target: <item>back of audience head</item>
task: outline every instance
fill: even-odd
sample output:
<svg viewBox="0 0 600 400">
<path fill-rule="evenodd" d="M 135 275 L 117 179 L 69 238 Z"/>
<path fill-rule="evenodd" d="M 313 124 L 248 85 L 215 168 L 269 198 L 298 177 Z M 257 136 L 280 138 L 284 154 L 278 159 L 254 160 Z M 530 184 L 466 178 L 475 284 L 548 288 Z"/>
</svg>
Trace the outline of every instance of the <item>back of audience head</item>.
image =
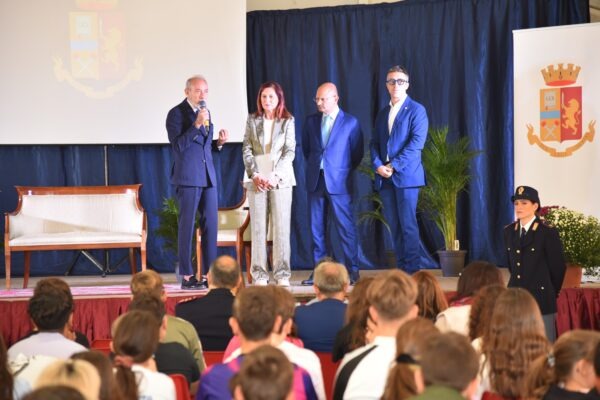
<svg viewBox="0 0 600 400">
<path fill-rule="evenodd" d="M 278 305 L 275 303 L 272 292 L 268 287 L 249 287 L 239 292 L 234 301 L 233 306 L 233 313 L 230 322 L 233 332 L 237 335 L 241 334 L 241 339 L 257 342 L 265 340 L 269 338 L 275 325 L 276 319 L 281 319 L 276 315 Z"/>
<path fill-rule="evenodd" d="M 345 266 L 336 262 L 323 262 L 318 264 L 314 271 L 314 287 L 318 297 L 323 298 L 344 297 L 349 284 L 349 276 Z"/>
<path fill-rule="evenodd" d="M 46 386 L 32 391 L 22 398 L 22 400 L 87 400 L 82 394 L 81 392 L 77 390 L 72 387 L 65 385 L 54 385 L 52 386 Z"/>
<path fill-rule="evenodd" d="M 58 332 L 62 331 L 69 321 L 72 316 L 74 305 L 72 295 L 68 285 L 63 280 L 56 278 L 45 278 L 38 282 L 33 294 L 28 303 L 28 312 L 30 317 L 37 328 L 41 331 L 54 331 Z"/>
<path fill-rule="evenodd" d="M 455 332 L 441 333 L 432 337 L 422 351 L 420 363 L 421 367 L 418 371 L 422 376 L 423 381 L 426 386 L 437 385 L 452 388 L 462 393 L 465 398 L 470 398 L 476 391 L 478 386 L 479 358 L 476 352 L 466 337 Z"/>
<path fill-rule="evenodd" d="M 402 399 L 406 399 L 416 395 L 422 392 L 423 388 L 420 380 L 415 380 L 415 371 L 419 368 L 420 358 L 425 348 L 433 337 L 440 334 L 439 330 L 435 326 L 431 320 L 420 317 L 408 321 L 399 328 L 396 338 L 396 358 L 394 366 L 389 370 L 385 391 L 382 399 L 387 400 Z"/>
<path fill-rule="evenodd" d="M 494 308 L 497 300 L 500 295 L 507 290 L 506 287 L 499 285 L 488 285 L 479 290 L 473 299 L 469 317 L 469 339 L 472 341 L 478 338 L 483 337 L 484 333 L 489 327 Z"/>
<path fill-rule="evenodd" d="M 156 350 L 159 340 L 159 332 L 161 324 L 157 317 L 150 312 L 139 310 L 131 310 L 117 318 L 113 324 L 112 333 L 113 339 L 111 347 L 114 353 L 114 364 L 116 372 L 115 378 L 124 398 L 129 399 L 136 399 L 138 394 L 137 384 L 135 376 L 131 369 L 134 364 L 141 364 L 147 362 L 152 356 Z"/>
<path fill-rule="evenodd" d="M 251 352 L 245 357 L 241 364 L 239 371 L 230 382 L 230 387 L 234 399 L 239 400 L 283 400 L 293 398 L 292 389 L 294 374 L 293 367 L 291 363 L 282 351 L 269 345 L 262 345 Z"/>
<path fill-rule="evenodd" d="M 47 386 L 62 385 L 69 386 L 79 391 L 86 400 L 98 400 L 100 388 L 100 377 L 98 372 L 94 366 L 88 362 L 83 360 L 57 360 L 46 367 L 40 374 L 35 384 L 35 389 Z"/>
<path fill-rule="evenodd" d="M 12 400 L 13 396 L 14 380 L 12 373 L 8 365 L 8 357 L 7 348 L 4 342 L 3 335 L 0 334 L 0 400 Z"/>
<path fill-rule="evenodd" d="M 479 260 L 470 262 L 465 268 L 458 279 L 457 290 L 456 296 L 451 301 L 458 301 L 475 295 L 478 290 L 487 285 L 495 284 L 504 285 L 504 281 L 500 269 L 495 265 L 489 262 Z"/>
<path fill-rule="evenodd" d="M 122 399 L 122 395 L 120 393 L 120 389 L 117 385 L 111 361 L 106 355 L 98 351 L 85 351 L 71 355 L 71 359 L 76 360 L 83 360 L 88 362 L 95 367 L 99 375 L 101 384 L 100 385 L 99 400 L 118 400 Z"/>
<path fill-rule="evenodd" d="M 130 282 L 130 287 L 133 297 L 143 294 L 148 294 L 153 295 L 165 301 L 166 295 L 164 289 L 164 282 L 161 276 L 154 270 L 147 269 L 133 275 Z"/>
<path fill-rule="evenodd" d="M 350 341 L 349 346 L 349 351 L 365 345 L 365 333 L 367 326 L 369 304 L 367 298 L 367 290 L 374 280 L 374 277 L 361 277 L 356 283 L 351 293 L 350 291 L 348 305 L 346 311 L 346 323 L 351 325 Z"/>
<path fill-rule="evenodd" d="M 144 293 L 134 297 L 128 307 L 128 311 L 138 310 L 142 311 L 146 311 L 153 315 L 160 327 L 159 333 L 159 340 L 162 340 L 166 334 L 167 325 L 166 312 L 166 308 L 161 298 L 149 293 Z"/>
<path fill-rule="evenodd" d="M 538 305 L 532 295 L 524 289 L 518 288 L 509 288 L 498 297 L 489 326 L 482 339 L 482 352 L 489 367 L 491 388 L 497 393 L 506 397 L 522 397 L 524 390 L 524 377 L 534 359 L 543 354 L 547 354 L 550 346 L 546 338 L 544 325 Z"/>
<path fill-rule="evenodd" d="M 230 256 L 224 255 L 214 260 L 209 269 L 207 277 L 208 283 L 210 288 L 224 288 L 232 290 L 238 288 L 242 281 L 241 268 L 235 259 Z"/>
<path fill-rule="evenodd" d="M 558 338 L 551 351 L 538 357 L 533 363 L 527 375 L 525 392 L 531 399 L 542 399 L 552 385 L 558 385 L 570 391 L 587 392 L 595 386 L 596 380 L 596 374 L 594 370 L 594 361 L 596 350 L 600 341 L 600 331 L 573 330 L 565 333 Z"/>
<path fill-rule="evenodd" d="M 295 311 L 295 300 L 290 291 L 282 287 L 270 285 L 272 286 L 267 286 L 267 290 L 271 292 L 270 294 L 275 302 L 275 309 L 276 317 L 279 317 L 273 332 L 280 335 L 279 339 L 283 340 L 287 335 L 291 333 L 293 326 L 293 319 Z"/>
<path fill-rule="evenodd" d="M 417 304 L 419 308 L 419 316 L 435 321 L 438 314 L 448 308 L 448 304 L 444 292 L 435 276 L 430 271 L 421 270 L 414 273 L 412 277 L 417 284 L 418 288 Z"/>
<path fill-rule="evenodd" d="M 402 271 L 398 270 L 388 270 L 377 275 L 367 291 L 367 299 L 369 303 L 369 314 L 371 319 L 379 326 L 386 323 L 402 323 L 402 321 L 416 317 L 419 308 L 415 305 L 418 291 L 416 283 L 411 277 Z"/>
</svg>

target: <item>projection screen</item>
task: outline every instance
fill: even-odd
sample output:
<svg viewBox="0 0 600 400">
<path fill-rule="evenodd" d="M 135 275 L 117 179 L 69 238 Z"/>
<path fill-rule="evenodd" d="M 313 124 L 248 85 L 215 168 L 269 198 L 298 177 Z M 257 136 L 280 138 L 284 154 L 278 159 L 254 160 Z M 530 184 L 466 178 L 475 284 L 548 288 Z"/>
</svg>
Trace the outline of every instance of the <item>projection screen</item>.
<svg viewBox="0 0 600 400">
<path fill-rule="evenodd" d="M 129 144 L 168 143 L 165 121 L 168 110 L 183 100 L 186 78 L 199 73 L 207 78 L 210 93 L 207 102 L 217 131 L 222 128 L 229 129 L 231 141 L 241 141 L 247 113 L 245 58 L 245 0 L 56 0 L 50 1 L 28 0 L 4 1 L 0 2 L 0 49 L 3 61 L 0 76 L 0 144 Z"/>
</svg>

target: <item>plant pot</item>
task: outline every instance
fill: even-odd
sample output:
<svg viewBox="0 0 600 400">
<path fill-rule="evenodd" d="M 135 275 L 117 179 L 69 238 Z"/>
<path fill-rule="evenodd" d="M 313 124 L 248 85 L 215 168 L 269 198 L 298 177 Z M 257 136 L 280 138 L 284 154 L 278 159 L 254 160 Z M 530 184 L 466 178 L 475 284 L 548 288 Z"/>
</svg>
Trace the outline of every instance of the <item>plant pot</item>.
<svg viewBox="0 0 600 400">
<path fill-rule="evenodd" d="M 437 251 L 439 258 L 443 276 L 446 277 L 455 277 L 460 275 L 464 268 L 466 255 L 466 250 L 451 251 L 445 250 Z"/>
<path fill-rule="evenodd" d="M 581 286 L 581 282 L 583 273 L 583 270 L 581 266 L 573 264 L 568 264 L 566 269 L 565 274 L 562 285 L 562 288 L 577 288 Z"/>
</svg>

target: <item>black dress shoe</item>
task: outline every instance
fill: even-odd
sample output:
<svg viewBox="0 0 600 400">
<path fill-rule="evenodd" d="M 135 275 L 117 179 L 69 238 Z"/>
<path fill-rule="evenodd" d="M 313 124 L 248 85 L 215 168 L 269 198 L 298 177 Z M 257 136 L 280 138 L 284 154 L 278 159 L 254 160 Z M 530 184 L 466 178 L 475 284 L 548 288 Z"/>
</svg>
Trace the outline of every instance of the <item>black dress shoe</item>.
<svg viewBox="0 0 600 400">
<path fill-rule="evenodd" d="M 359 268 L 353 267 L 355 268 L 352 268 L 349 274 L 350 280 L 350 284 L 353 285 L 360 279 Z"/>
<path fill-rule="evenodd" d="M 302 280 L 301 283 L 302 286 L 310 286 L 314 285 L 313 273 L 311 272 L 310 276 L 306 280 Z"/>
<path fill-rule="evenodd" d="M 181 285 L 181 289 L 184 290 L 203 290 L 208 288 L 206 281 L 198 281 L 196 277 L 192 276 L 187 280 L 183 279 Z"/>
</svg>

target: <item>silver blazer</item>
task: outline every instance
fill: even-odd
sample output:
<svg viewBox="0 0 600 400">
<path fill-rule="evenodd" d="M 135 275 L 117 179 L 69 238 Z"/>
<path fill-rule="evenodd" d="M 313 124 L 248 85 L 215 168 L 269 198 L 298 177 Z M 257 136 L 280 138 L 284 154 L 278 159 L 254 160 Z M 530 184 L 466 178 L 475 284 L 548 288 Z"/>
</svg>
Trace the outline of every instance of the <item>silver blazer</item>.
<svg viewBox="0 0 600 400">
<path fill-rule="evenodd" d="M 276 176 L 277 187 L 281 188 L 295 186 L 296 183 L 293 166 L 296 144 L 295 133 L 294 116 L 286 119 L 278 119 L 274 120 L 273 135 L 271 142 L 271 153 L 274 163 L 273 171 Z M 244 182 L 244 187 L 251 189 L 255 189 L 251 178 L 254 174 L 259 172 L 254 156 L 265 154 L 264 149 L 264 138 L 263 117 L 250 114 L 247 121 L 242 150 L 243 160 L 247 176 Z"/>
</svg>

